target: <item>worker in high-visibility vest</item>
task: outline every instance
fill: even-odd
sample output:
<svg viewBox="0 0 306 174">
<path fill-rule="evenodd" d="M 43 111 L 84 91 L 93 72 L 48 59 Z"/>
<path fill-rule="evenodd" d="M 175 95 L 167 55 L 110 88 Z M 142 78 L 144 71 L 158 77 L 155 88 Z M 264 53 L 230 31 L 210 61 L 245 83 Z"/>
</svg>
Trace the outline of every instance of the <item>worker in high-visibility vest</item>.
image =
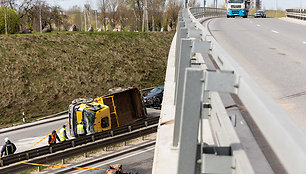
<svg viewBox="0 0 306 174">
<path fill-rule="evenodd" d="M 60 131 L 60 136 L 59 134 L 60 139 L 62 142 L 68 140 L 66 139 L 70 139 L 67 137 L 66 129 L 65 127 L 66 127 L 64 124 Z"/>
<path fill-rule="evenodd" d="M 56 144 L 56 140 L 58 140 L 60 143 L 60 140 L 55 130 L 54 129 L 50 135 L 49 133 L 49 139 L 48 140 L 49 146 L 55 144 Z"/>
<path fill-rule="evenodd" d="M 77 131 L 78 137 L 83 136 L 87 135 L 86 134 L 86 130 L 84 125 L 84 121 L 82 119 L 82 122 L 81 120 L 77 126 Z"/>
</svg>

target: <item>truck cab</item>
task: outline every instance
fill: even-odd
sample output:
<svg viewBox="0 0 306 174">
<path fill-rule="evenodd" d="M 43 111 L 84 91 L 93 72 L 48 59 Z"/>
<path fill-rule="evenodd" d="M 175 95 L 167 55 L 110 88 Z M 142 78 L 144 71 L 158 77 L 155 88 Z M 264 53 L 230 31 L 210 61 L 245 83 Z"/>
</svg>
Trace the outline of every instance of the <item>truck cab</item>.
<svg viewBox="0 0 306 174">
<path fill-rule="evenodd" d="M 110 108 L 102 103 L 99 103 L 95 101 L 89 102 L 84 101 L 86 102 L 75 103 L 70 105 L 69 108 L 69 123 L 70 133 L 71 135 L 76 137 L 77 135 L 77 125 L 79 122 L 83 120 L 85 128 L 87 134 L 92 134 L 96 132 L 100 132 L 111 129 L 110 119 Z"/>
<path fill-rule="evenodd" d="M 242 17 L 246 18 L 248 17 L 249 7 L 250 1 L 248 0 L 228 0 L 227 5 L 227 18 L 238 16 L 242 16 Z"/>
</svg>

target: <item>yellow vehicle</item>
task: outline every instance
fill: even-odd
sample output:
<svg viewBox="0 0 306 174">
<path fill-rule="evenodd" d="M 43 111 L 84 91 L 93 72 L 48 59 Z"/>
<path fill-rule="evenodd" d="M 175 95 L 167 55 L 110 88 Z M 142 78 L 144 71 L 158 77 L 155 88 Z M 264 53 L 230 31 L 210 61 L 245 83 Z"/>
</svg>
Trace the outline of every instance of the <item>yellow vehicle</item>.
<svg viewBox="0 0 306 174">
<path fill-rule="evenodd" d="M 96 132 L 100 132 L 104 131 L 124 125 L 128 124 L 137 120 L 145 118 L 145 114 L 141 96 L 140 91 L 136 88 L 128 88 L 128 89 L 105 96 L 99 97 L 95 99 L 77 99 L 72 102 L 69 106 L 69 124 L 70 134 L 73 136 L 77 136 L 77 126 L 79 122 L 83 120 L 87 134 L 92 134 Z"/>
</svg>

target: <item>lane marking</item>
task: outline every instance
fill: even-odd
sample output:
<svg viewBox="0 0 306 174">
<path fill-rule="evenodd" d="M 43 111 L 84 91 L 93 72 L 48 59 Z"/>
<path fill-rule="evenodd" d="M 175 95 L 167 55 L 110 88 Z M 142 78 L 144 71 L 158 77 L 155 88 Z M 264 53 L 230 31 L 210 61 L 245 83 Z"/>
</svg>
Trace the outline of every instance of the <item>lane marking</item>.
<svg viewBox="0 0 306 174">
<path fill-rule="evenodd" d="M 258 27 L 262 26 L 258 24 L 257 24 Z"/>
<path fill-rule="evenodd" d="M 243 123 L 244 122 L 240 121 L 241 125 L 243 125 Z"/>
<path fill-rule="evenodd" d="M 277 34 L 280 32 L 273 30 L 271 31 Z"/>
<path fill-rule="evenodd" d="M 117 161 L 128 158 L 134 156 L 138 155 L 139 154 L 144 153 L 148 151 L 152 150 L 156 147 L 153 147 L 144 151 L 139 152 L 134 154 L 129 155 L 115 160 L 107 162 L 107 163 L 100 164 L 99 166 L 104 165 L 105 165 L 116 162 Z M 82 173 L 84 172 L 82 171 L 78 172 L 75 172 L 75 174 Z M 94 167 L 92 168 L 96 168 L 98 167 Z"/>
<path fill-rule="evenodd" d="M 306 44 L 306 41 L 303 41 L 303 44 Z"/>
</svg>

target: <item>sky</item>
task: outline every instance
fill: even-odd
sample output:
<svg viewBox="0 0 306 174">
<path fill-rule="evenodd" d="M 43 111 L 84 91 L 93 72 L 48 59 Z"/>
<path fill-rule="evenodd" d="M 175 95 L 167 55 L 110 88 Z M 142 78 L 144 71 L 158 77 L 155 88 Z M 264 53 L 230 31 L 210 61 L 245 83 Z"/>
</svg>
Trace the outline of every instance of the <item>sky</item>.
<svg viewBox="0 0 306 174">
<path fill-rule="evenodd" d="M 263 8 L 267 9 L 276 9 L 276 5 L 277 3 L 277 7 L 283 10 L 287 8 L 299 8 L 301 7 L 306 8 L 306 0 L 262 0 Z M 77 5 L 81 7 L 83 7 L 84 4 L 87 3 L 91 4 L 92 8 L 96 10 L 97 8 L 97 0 L 44 0 L 46 1 L 51 5 L 58 5 L 62 7 L 64 9 L 68 9 L 72 7 L 73 5 Z M 214 0 L 207 0 L 207 5 L 213 4 Z M 224 2 L 224 0 L 216 0 L 218 1 L 218 5 L 222 5 Z M 202 7 L 203 5 L 204 0 L 197 0 L 201 5 Z"/>
</svg>

